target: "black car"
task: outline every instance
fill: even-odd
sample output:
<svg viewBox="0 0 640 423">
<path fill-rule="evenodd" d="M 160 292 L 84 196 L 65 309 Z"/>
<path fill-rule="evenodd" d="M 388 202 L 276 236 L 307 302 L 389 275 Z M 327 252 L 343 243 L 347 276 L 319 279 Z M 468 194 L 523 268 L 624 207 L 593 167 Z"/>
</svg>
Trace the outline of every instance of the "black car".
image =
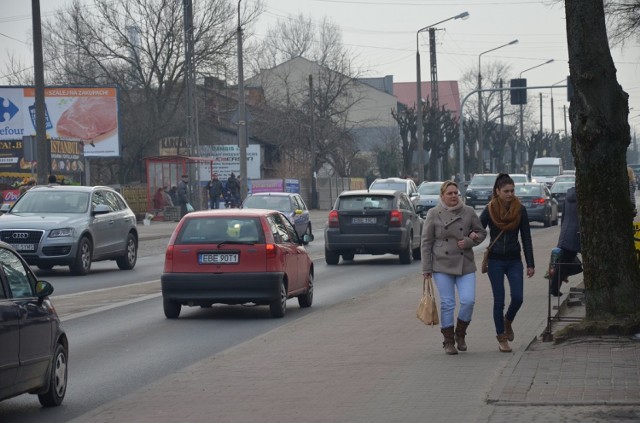
<svg viewBox="0 0 640 423">
<path fill-rule="evenodd" d="M 478 205 L 484 206 L 490 201 L 492 194 L 493 188 L 497 175 L 498 174 L 475 174 L 472 178 L 465 192 L 465 204 L 468 206 L 474 207 Z"/>
<path fill-rule="evenodd" d="M 574 186 L 575 186 L 575 182 L 555 182 L 552 186 L 550 191 L 552 196 L 558 203 L 558 209 L 559 213 L 563 213 L 564 206 L 567 190 Z"/>
<path fill-rule="evenodd" d="M 39 281 L 19 254 L 8 244 L 0 241 L 0 400 L 26 393 L 37 394 L 41 404 L 46 407 L 57 406 L 61 404 L 65 396 L 67 384 L 68 340 L 59 319 L 48 297 L 53 291 L 53 286 L 45 281 Z"/>
<path fill-rule="evenodd" d="M 388 190 L 357 190 L 342 192 L 336 200 L 333 208 L 330 212 L 325 234 L 325 262 L 330 265 L 338 264 L 341 255 L 344 260 L 353 260 L 355 254 L 398 254 L 400 264 L 410 264 L 413 259 L 420 259 L 420 251 L 423 220 L 417 213 L 412 202 L 404 192 Z"/>
<path fill-rule="evenodd" d="M 553 198 L 546 184 L 542 183 L 522 183 L 515 185 L 515 194 L 519 199 L 527 211 L 528 217 L 530 222 L 542 222 L 545 227 L 558 224 L 558 202 Z"/>
</svg>

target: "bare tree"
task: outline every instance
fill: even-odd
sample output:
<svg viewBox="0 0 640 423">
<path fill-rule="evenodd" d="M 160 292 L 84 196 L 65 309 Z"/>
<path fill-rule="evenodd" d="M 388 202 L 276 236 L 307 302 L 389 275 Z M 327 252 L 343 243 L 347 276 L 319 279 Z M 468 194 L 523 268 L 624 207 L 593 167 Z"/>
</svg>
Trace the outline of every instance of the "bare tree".
<svg viewBox="0 0 640 423">
<path fill-rule="evenodd" d="M 574 86 L 574 95 L 570 107 L 570 118 L 573 136 L 572 149 L 576 164 L 576 185 L 579 211 L 585 286 L 588 293 L 586 297 L 586 313 L 588 319 L 599 319 L 608 315 L 629 315 L 637 312 L 640 306 L 640 271 L 633 244 L 633 211 L 629 194 L 625 155 L 630 142 L 628 95 L 617 82 L 615 66 L 609 49 L 603 1 L 566 0 L 565 4 L 570 73 Z"/>
<path fill-rule="evenodd" d="M 614 45 L 618 44 L 622 44 L 630 38 L 634 38 L 638 39 L 640 36 L 638 29 L 640 29 L 640 0 L 605 0 L 605 13 L 607 14 L 608 30 L 610 39 Z"/>
</svg>

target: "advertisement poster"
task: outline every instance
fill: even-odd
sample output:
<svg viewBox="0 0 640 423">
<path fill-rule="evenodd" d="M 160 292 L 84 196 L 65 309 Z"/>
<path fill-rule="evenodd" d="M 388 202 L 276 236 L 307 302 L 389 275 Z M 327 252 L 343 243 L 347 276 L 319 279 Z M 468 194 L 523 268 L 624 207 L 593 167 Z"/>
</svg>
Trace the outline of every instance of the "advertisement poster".
<svg viewBox="0 0 640 423">
<path fill-rule="evenodd" d="M 117 89 L 113 87 L 50 87 L 45 89 L 46 134 L 49 138 L 70 141 L 80 141 L 84 146 L 84 155 L 88 157 L 118 157 L 120 151 L 119 147 Z M 20 139 L 24 136 L 35 136 L 35 89 L 31 87 L 6 87 L 0 87 L 0 140 Z"/>
<path fill-rule="evenodd" d="M 234 145 L 199 145 L 200 158 L 201 157 L 214 159 L 214 171 L 218 173 L 220 180 L 226 181 L 232 172 L 237 176 L 240 174 L 240 150 L 238 146 Z M 249 145 L 246 150 L 247 158 L 247 170 L 248 178 L 253 179 L 260 179 L 260 145 Z"/>
<path fill-rule="evenodd" d="M 50 140 L 51 166 L 53 174 L 67 176 L 79 176 L 84 170 L 84 163 L 83 146 L 82 142 L 74 141 Z M 27 161 L 24 157 L 23 140 L 0 140 L 0 177 L 23 177 L 37 174 L 36 161 Z"/>
<path fill-rule="evenodd" d="M 251 193 L 272 192 L 283 192 L 284 185 L 282 179 L 271 179 L 267 180 L 251 180 Z"/>
</svg>

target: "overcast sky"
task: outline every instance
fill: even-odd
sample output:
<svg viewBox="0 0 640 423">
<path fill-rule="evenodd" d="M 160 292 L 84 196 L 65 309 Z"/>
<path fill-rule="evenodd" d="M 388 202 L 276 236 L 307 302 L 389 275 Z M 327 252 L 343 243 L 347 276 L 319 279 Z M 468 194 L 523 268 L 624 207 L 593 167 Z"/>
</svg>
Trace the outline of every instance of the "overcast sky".
<svg viewBox="0 0 640 423">
<path fill-rule="evenodd" d="M 509 77 L 517 77 L 524 70 L 554 59 L 553 63 L 544 65 L 523 74 L 530 86 L 562 84 L 569 72 L 563 3 L 551 0 L 264 0 L 265 11 L 256 30 L 256 36 L 261 37 L 276 20 L 301 13 L 319 22 L 325 15 L 342 29 L 344 45 L 355 55 L 357 64 L 368 77 L 393 75 L 395 82 L 416 82 L 416 31 L 467 11 L 470 15 L 466 20 L 451 20 L 437 26 L 437 68 L 439 80 L 459 80 L 468 69 L 478 69 L 478 54 L 518 39 L 518 43 L 482 55 L 482 68 L 497 60 L 510 64 L 513 74 Z M 24 0 L 0 0 L 0 84 L 7 84 L 4 76 L 7 55 L 14 54 L 32 62 L 31 41 L 31 2 Z M 618 71 L 618 81 L 630 96 L 630 125 L 640 131 L 640 49 L 637 40 L 629 42 L 623 49 L 617 48 L 611 51 Z M 554 89 L 555 127 L 557 131 L 564 126 L 562 107 L 567 106 L 565 89 Z M 419 34 L 419 47 L 422 60 L 422 80 L 429 80 L 429 55 L 428 32 Z M 51 16 L 56 8 L 69 4 L 70 0 L 40 0 L 43 20 Z M 550 131 L 550 90 L 543 90 L 543 125 Z M 530 92 L 529 99 L 539 107 L 539 92 Z"/>
</svg>

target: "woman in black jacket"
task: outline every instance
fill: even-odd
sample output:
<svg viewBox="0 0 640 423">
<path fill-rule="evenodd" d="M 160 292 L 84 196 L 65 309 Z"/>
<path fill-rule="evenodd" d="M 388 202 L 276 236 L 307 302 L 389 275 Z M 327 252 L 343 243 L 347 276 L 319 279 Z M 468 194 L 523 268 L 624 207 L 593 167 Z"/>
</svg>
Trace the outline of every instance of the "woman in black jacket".
<svg viewBox="0 0 640 423">
<path fill-rule="evenodd" d="M 520 251 L 524 251 L 528 278 L 533 277 L 535 270 L 532 241 L 527 211 L 515 195 L 514 189 L 515 183 L 508 174 L 502 173 L 497 176 L 493 189 L 493 195 L 491 200 L 480 215 L 480 220 L 483 227 L 489 226 L 491 243 L 499 236 L 489 253 L 488 268 L 488 275 L 491 283 L 494 300 L 493 315 L 500 352 L 512 352 L 508 342 L 514 340 L 514 333 L 511 325 L 523 302 L 523 268 Z M 504 279 L 506 275 L 509 284 L 511 300 L 507 312 L 503 315 L 505 304 L 505 294 Z M 519 241 L 518 234 L 522 241 L 522 248 Z"/>
</svg>

